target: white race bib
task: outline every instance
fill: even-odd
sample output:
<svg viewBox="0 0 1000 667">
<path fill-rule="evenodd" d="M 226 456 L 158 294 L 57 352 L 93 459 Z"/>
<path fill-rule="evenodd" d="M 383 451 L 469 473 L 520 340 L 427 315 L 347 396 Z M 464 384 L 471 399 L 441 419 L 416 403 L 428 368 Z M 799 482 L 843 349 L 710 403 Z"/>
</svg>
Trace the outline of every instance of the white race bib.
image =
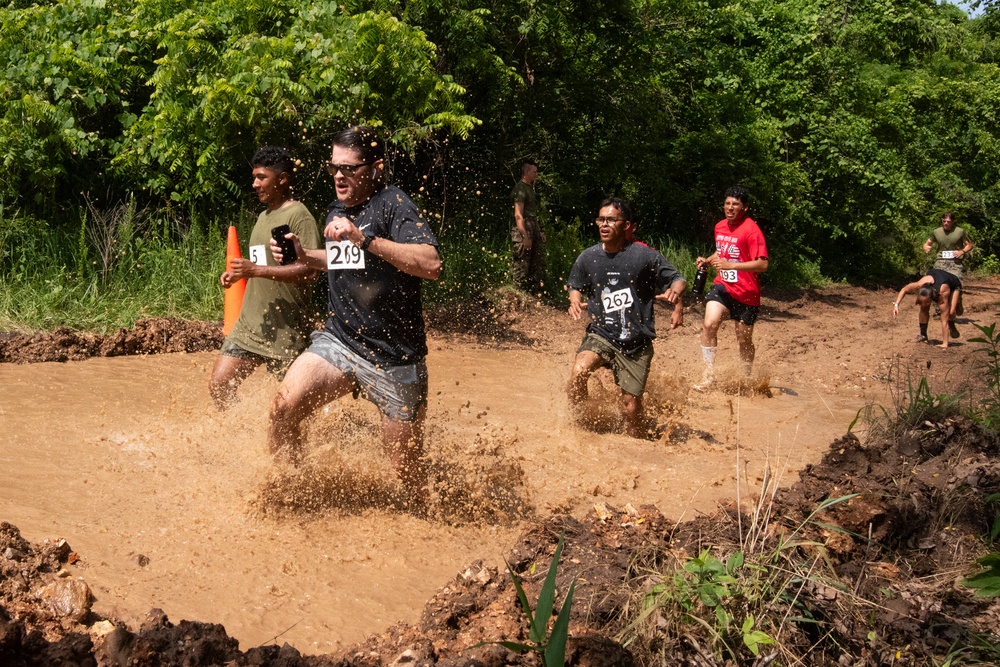
<svg viewBox="0 0 1000 667">
<path fill-rule="evenodd" d="M 723 281 L 729 283 L 736 283 L 737 281 L 738 274 L 737 270 L 720 270 L 720 275 Z"/>
<path fill-rule="evenodd" d="M 956 251 L 952 250 L 944 250 L 940 252 L 940 257 L 943 259 L 955 259 L 955 255 Z"/>
<path fill-rule="evenodd" d="M 259 266 L 268 266 L 267 257 L 264 245 L 252 245 L 248 247 L 250 261 Z"/>
<path fill-rule="evenodd" d="M 326 243 L 327 270 L 361 269 L 365 269 L 365 252 L 348 240 L 336 241 L 328 241 Z"/>
<path fill-rule="evenodd" d="M 633 304 L 634 300 L 630 287 L 613 292 L 605 293 L 601 296 L 605 312 L 610 313 L 624 310 Z"/>
</svg>

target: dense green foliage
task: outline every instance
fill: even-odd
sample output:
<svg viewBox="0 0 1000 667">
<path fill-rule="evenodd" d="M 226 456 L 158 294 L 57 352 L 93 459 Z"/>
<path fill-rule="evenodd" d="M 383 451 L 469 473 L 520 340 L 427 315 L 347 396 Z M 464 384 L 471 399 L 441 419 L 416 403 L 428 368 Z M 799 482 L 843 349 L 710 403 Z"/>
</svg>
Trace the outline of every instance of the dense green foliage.
<svg viewBox="0 0 1000 667">
<path fill-rule="evenodd" d="M 146 317 L 164 316 L 206 320 L 221 319 L 221 287 L 218 281 L 225 249 L 224 239 L 216 234 L 206 234 L 197 226 L 184 230 L 172 229 L 173 221 L 136 209 L 134 199 L 97 215 L 88 211 L 67 222 L 65 229 L 25 215 L 10 216 L 10 210 L 0 207 L 0 264 L 5 268 L 0 278 L 0 329 L 46 329 L 58 326 L 108 331 Z M 252 217 L 246 216 L 242 227 L 248 230 Z"/>
<path fill-rule="evenodd" d="M 300 158 L 300 194 L 319 216 L 331 193 L 321 167 L 332 132 L 353 121 L 378 125 L 392 141 L 394 176 L 433 215 L 446 255 L 446 285 L 495 283 L 502 280 L 511 222 L 509 192 L 521 157 L 539 158 L 546 229 L 557 239 L 551 288 L 557 294 L 570 254 L 596 237 L 588 225 L 599 199 L 614 193 L 633 199 L 642 218 L 641 235 L 689 254 L 707 253 L 725 186 L 742 181 L 755 196 L 751 212 L 768 235 L 773 267 L 766 280 L 802 283 L 822 278 L 891 282 L 924 266 L 917 249 L 944 209 L 953 209 L 980 249 L 976 261 L 997 269 L 1000 244 L 1000 81 L 997 2 L 983 2 L 984 16 L 971 21 L 959 8 L 926 0 L 664 0 L 532 2 L 525 0 L 353 0 L 342 2 L 197 0 L 13 0 L 0 10 L 0 193 L 7 235 L 14 225 L 63 245 L 79 236 L 80 219 L 133 198 L 164 221 L 147 239 L 167 249 L 184 244 L 182 230 L 198 229 L 206 240 L 252 203 L 248 198 L 247 160 L 262 143 L 286 145 Z M 15 276 L 9 252 L 0 261 L 5 285 Z M 83 264 L 77 281 L 96 280 Z M 49 266 L 65 263 L 57 257 L 39 256 Z"/>
<path fill-rule="evenodd" d="M 270 142 L 322 150 L 322 136 L 352 119 L 385 125 L 404 147 L 442 129 L 466 137 L 475 123 L 456 100 L 463 89 L 433 69 L 434 48 L 419 31 L 382 12 L 344 13 L 336 3 L 220 0 L 216 2 L 71 0 L 3 10 L 0 60 L 6 67 L 0 90 L 3 107 L 0 150 L 5 169 L 1 195 L 26 198 L 25 186 L 29 184 L 35 203 L 55 206 L 59 197 L 78 190 L 111 187 L 117 196 L 132 189 L 208 212 L 224 210 L 245 191 L 247 161 L 261 144 Z M 320 138 L 307 141 L 310 131 Z"/>
</svg>

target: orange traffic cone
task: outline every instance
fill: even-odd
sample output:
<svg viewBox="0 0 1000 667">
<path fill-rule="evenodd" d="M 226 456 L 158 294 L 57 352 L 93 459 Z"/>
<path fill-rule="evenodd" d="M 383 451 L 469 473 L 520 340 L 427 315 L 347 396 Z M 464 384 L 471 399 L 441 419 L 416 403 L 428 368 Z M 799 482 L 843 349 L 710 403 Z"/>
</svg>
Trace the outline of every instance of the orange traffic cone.
<svg viewBox="0 0 1000 667">
<path fill-rule="evenodd" d="M 224 290 L 224 320 L 222 332 L 224 336 L 228 335 L 239 316 L 246 287 L 246 279 L 242 279 Z M 230 259 L 242 258 L 236 227 L 231 225 L 228 230 L 226 258 L 226 270 L 229 270 Z"/>
</svg>

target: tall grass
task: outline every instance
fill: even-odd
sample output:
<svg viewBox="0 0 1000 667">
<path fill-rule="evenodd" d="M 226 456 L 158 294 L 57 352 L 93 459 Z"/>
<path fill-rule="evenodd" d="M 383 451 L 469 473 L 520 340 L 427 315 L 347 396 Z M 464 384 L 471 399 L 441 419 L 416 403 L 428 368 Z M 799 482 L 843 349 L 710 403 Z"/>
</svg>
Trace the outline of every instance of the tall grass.
<svg viewBox="0 0 1000 667">
<path fill-rule="evenodd" d="M 91 204 L 59 222 L 42 220 L 0 206 L 0 330 L 36 330 L 64 326 L 76 329 L 107 331 L 145 317 L 164 316 L 204 320 L 221 320 L 222 290 L 217 277 L 224 268 L 224 229 L 234 222 L 245 242 L 257 213 L 242 208 L 228 220 L 184 221 L 170 210 L 140 211 L 129 200 L 103 209 Z M 457 303 L 473 298 L 489 298 L 500 287 L 511 286 L 512 249 L 509 221 L 499 218 L 466 225 L 450 224 L 438 233 L 444 268 L 442 279 L 425 285 L 426 303 Z M 598 241 L 597 231 L 587 220 L 547 220 L 543 228 L 546 235 L 547 275 L 542 296 L 549 302 L 561 306 L 567 302 L 565 283 L 572 266 L 582 250 Z M 709 251 L 680 244 L 669 238 L 642 239 L 662 252 L 691 283 L 695 273 L 694 258 Z"/>
<path fill-rule="evenodd" d="M 105 332 L 146 317 L 167 316 L 206 320 L 221 319 L 221 286 L 218 279 L 224 265 L 225 245 L 216 225 L 194 224 L 186 227 L 162 214 L 155 216 L 136 210 L 134 204 L 127 203 L 104 212 L 93 209 L 81 213 L 76 223 L 55 225 L 0 208 L 0 330 L 37 330 L 60 326 Z"/>
</svg>

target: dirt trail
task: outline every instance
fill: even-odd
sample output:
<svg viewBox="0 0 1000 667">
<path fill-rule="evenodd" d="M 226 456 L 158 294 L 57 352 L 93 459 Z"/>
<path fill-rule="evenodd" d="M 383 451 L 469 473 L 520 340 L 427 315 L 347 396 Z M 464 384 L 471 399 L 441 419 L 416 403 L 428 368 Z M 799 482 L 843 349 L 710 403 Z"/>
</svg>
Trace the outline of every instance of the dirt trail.
<svg viewBox="0 0 1000 667">
<path fill-rule="evenodd" d="M 527 520 L 564 512 L 581 518 L 597 503 L 655 505 L 671 520 L 694 517 L 736 494 L 737 466 L 746 472 L 740 484 L 758 482 L 768 462 L 788 485 L 803 466 L 816 461 L 868 401 L 889 402 L 887 380 L 923 372 L 936 392 L 972 387 L 971 322 L 986 324 L 999 319 L 1000 282 L 968 283 L 962 339 L 950 350 L 915 344 L 916 310 L 905 306 L 897 323 L 890 316 L 894 291 L 839 287 L 810 292 L 769 294 L 757 332 L 759 384 L 769 383 L 773 397 L 688 391 L 700 368 L 698 312 L 688 312 L 684 328 L 667 332 L 665 311 L 660 311 L 661 334 L 651 376 L 649 406 L 662 432 L 657 440 L 635 440 L 606 429 L 599 433 L 576 426 L 568 413 L 562 390 L 583 328 L 558 311 L 540 307 L 490 314 L 488 310 L 464 312 L 466 334 L 432 332 L 428 360 L 431 376 L 428 447 L 438 498 L 431 521 L 393 511 L 394 478 L 377 443 L 373 407 L 346 399 L 330 405 L 310 428 L 310 460 L 301 472 L 276 469 L 264 453 L 264 427 L 274 381 L 261 373 L 250 379 L 236 408 L 221 417 L 211 408 L 204 385 L 214 357 L 210 352 L 24 365 L 0 364 L 0 422 L 3 428 L 0 464 L 8 472 L 0 489 L 0 520 L 12 522 L 31 541 L 64 537 L 83 558 L 76 566 L 97 594 L 96 612 L 120 616 L 135 628 L 151 607 L 160 607 L 171 617 L 221 622 L 245 649 L 279 637 L 306 653 L 327 653 L 400 621 L 414 622 L 433 591 L 478 557 L 496 566 Z M 613 416 L 614 394 L 595 379 L 591 414 Z M 735 342 L 730 328 L 721 333 L 719 365 L 735 368 Z"/>
</svg>

